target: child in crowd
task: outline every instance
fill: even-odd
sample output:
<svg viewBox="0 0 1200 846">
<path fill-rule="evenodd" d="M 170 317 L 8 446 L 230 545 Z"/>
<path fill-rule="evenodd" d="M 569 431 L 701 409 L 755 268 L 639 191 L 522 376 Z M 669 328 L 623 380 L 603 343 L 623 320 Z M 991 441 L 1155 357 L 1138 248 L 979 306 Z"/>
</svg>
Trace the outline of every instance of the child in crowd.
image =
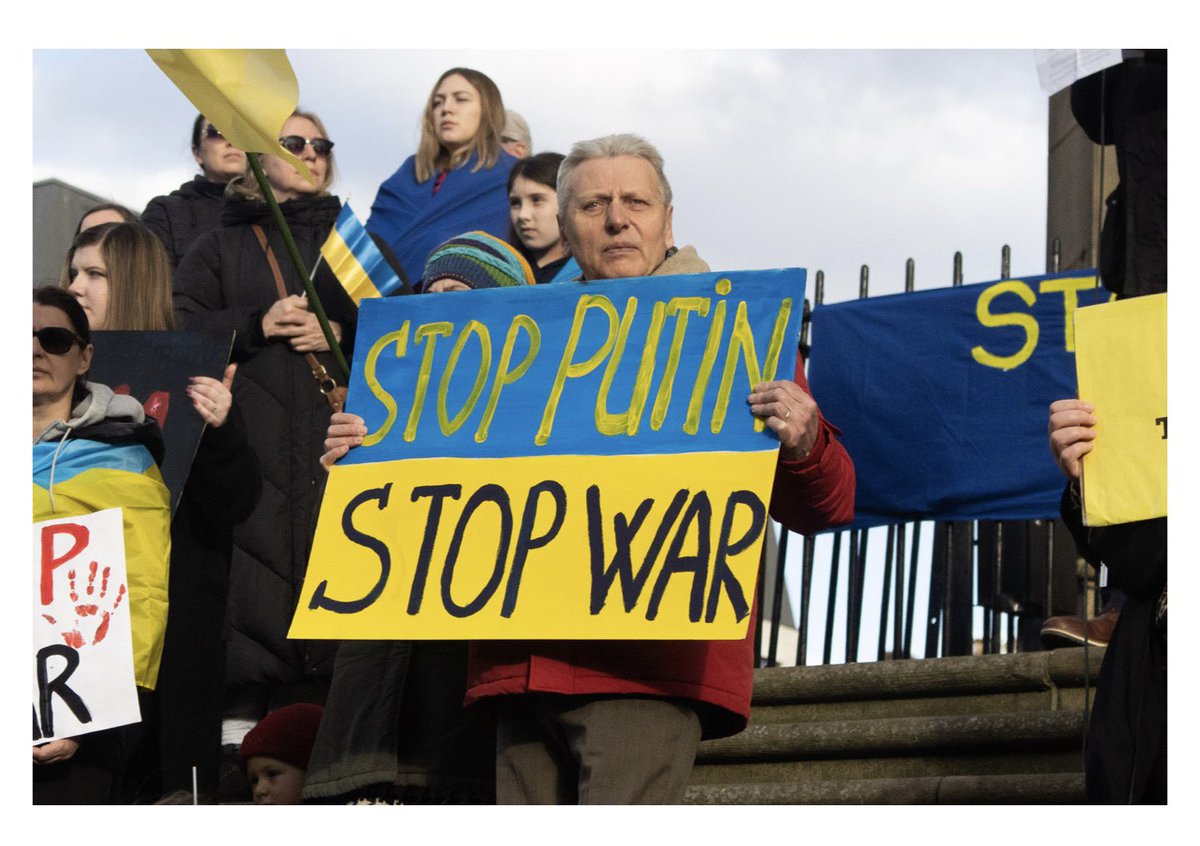
<svg viewBox="0 0 1200 846">
<path fill-rule="evenodd" d="M 269 713 L 246 734 L 240 749 L 240 760 L 250 785 L 254 803 L 262 805 L 300 804 L 306 770 L 323 713 L 322 706 L 309 703 L 295 703 Z"/>
</svg>

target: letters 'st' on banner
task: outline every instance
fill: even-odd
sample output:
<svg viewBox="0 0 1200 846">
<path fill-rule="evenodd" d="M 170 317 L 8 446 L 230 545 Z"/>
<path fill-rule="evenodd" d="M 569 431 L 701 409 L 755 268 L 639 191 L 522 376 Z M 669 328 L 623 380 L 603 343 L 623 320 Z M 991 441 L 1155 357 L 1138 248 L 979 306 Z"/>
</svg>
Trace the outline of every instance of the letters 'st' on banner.
<svg viewBox="0 0 1200 846">
<path fill-rule="evenodd" d="M 806 277 L 802 268 L 607 281 L 365 301 L 361 310 L 348 409 L 365 418 L 369 434 L 330 474 L 291 637 L 354 639 L 738 639 L 747 633 L 779 441 L 750 411 L 746 400 L 755 383 L 793 377 Z"/>
</svg>

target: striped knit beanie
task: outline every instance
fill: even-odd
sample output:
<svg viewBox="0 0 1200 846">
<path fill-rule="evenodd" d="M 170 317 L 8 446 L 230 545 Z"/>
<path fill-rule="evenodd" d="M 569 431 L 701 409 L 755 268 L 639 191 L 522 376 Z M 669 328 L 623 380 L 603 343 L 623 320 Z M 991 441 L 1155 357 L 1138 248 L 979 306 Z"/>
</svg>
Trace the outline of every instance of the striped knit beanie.
<svg viewBox="0 0 1200 846">
<path fill-rule="evenodd" d="M 482 231 L 472 231 L 455 237 L 441 244 L 432 252 L 427 260 L 421 282 L 422 290 L 437 279 L 448 277 L 460 281 L 473 289 L 527 285 L 535 285 L 535 278 L 528 262 L 509 244 Z"/>
</svg>

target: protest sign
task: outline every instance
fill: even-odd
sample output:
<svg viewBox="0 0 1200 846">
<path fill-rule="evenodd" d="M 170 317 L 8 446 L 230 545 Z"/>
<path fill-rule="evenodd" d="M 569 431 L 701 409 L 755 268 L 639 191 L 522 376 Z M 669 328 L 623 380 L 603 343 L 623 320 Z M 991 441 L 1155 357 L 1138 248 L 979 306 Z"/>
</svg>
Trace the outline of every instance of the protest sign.
<svg viewBox="0 0 1200 846">
<path fill-rule="evenodd" d="M 190 331 L 105 331 L 92 334 L 95 352 L 89 378 L 111 388 L 118 394 L 129 394 L 142 402 L 147 415 L 156 419 L 163 433 L 164 456 L 161 468 L 163 480 L 171 494 L 171 510 L 173 515 L 187 478 L 206 423 L 193 407 L 187 392 L 190 376 L 206 376 L 221 379 L 230 354 L 232 337 L 223 340 L 212 335 Z"/>
<path fill-rule="evenodd" d="M 813 314 L 809 382 L 824 415 L 842 430 L 842 442 L 855 463 L 857 482 L 854 529 L 913 520 L 1034 519 L 1056 516 L 1064 483 L 1049 452 L 1046 430 L 1050 402 L 1074 395 L 1075 309 L 1109 299 L 1109 292 L 1097 287 L 1094 269 L 878 297 L 816 307 Z"/>
<path fill-rule="evenodd" d="M 779 440 L 749 412 L 746 399 L 754 383 L 793 374 L 805 276 L 800 268 L 489 290 L 363 301 L 347 409 L 364 417 L 370 435 L 330 472 L 304 587 L 289 636 L 313 638 L 498 638 L 735 639 L 746 634 Z"/>
<path fill-rule="evenodd" d="M 136 692 L 121 509 L 117 508 L 33 524 L 33 717 L 33 742 L 76 736 L 140 721 Z"/>
<path fill-rule="evenodd" d="M 1092 450 L 1082 458 L 1082 495 L 1084 524 L 1091 528 L 1167 516 L 1167 293 L 1118 301 L 1081 309 L 1075 314 L 1076 358 L 1080 399 L 1093 404 L 1097 421 Z"/>
</svg>

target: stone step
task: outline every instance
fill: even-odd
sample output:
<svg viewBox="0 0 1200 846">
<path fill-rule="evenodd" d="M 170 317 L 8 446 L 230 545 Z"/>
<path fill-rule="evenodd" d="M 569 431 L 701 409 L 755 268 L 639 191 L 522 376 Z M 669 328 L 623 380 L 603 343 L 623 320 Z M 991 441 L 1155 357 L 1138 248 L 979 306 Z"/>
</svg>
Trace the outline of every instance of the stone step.
<svg viewBox="0 0 1200 846">
<path fill-rule="evenodd" d="M 752 710 L 751 725 L 758 726 L 786 723 L 811 723 L 959 714 L 1018 713 L 1065 710 L 1082 710 L 1085 702 L 1091 703 L 1095 697 L 1095 688 L 1056 688 L 1037 690 L 971 694 L 952 696 L 926 696 L 872 700 L 855 700 L 840 702 L 792 702 L 777 704 L 756 704 Z"/>
<path fill-rule="evenodd" d="M 772 783 L 697 785 L 689 787 L 684 800 L 687 804 L 743 805 L 794 804 L 1061 804 L 1082 803 L 1085 799 L 1083 775 L 1052 773 L 1048 774 L 933 776 L 918 778 L 881 778 L 799 783 Z"/>
<path fill-rule="evenodd" d="M 1070 648 L 1049 651 L 998 655 L 896 660 L 878 662 L 800 667 L 763 668 L 755 671 L 753 705 L 758 706 L 819 702 L 840 702 L 1046 690 L 1083 687 L 1086 679 L 1094 685 L 1104 653 L 1103 649 Z"/>
<path fill-rule="evenodd" d="M 849 720 L 825 723 L 797 723 L 751 726 L 736 736 L 703 743 L 697 755 L 697 763 L 750 761 L 803 760 L 946 752 L 1030 751 L 1076 745 L 1081 741 L 1085 719 L 1082 712 L 1073 710 L 1015 713 L 906 717 L 866 720 Z"/>
<path fill-rule="evenodd" d="M 686 800 L 693 804 L 995 803 L 1072 803 L 1084 801 L 1082 750 L 1086 705 L 1093 700 L 1103 649 L 1090 648 L 1007 655 L 888 661 L 875 663 L 756 670 L 751 726 L 737 736 L 701 743 Z"/>
</svg>

